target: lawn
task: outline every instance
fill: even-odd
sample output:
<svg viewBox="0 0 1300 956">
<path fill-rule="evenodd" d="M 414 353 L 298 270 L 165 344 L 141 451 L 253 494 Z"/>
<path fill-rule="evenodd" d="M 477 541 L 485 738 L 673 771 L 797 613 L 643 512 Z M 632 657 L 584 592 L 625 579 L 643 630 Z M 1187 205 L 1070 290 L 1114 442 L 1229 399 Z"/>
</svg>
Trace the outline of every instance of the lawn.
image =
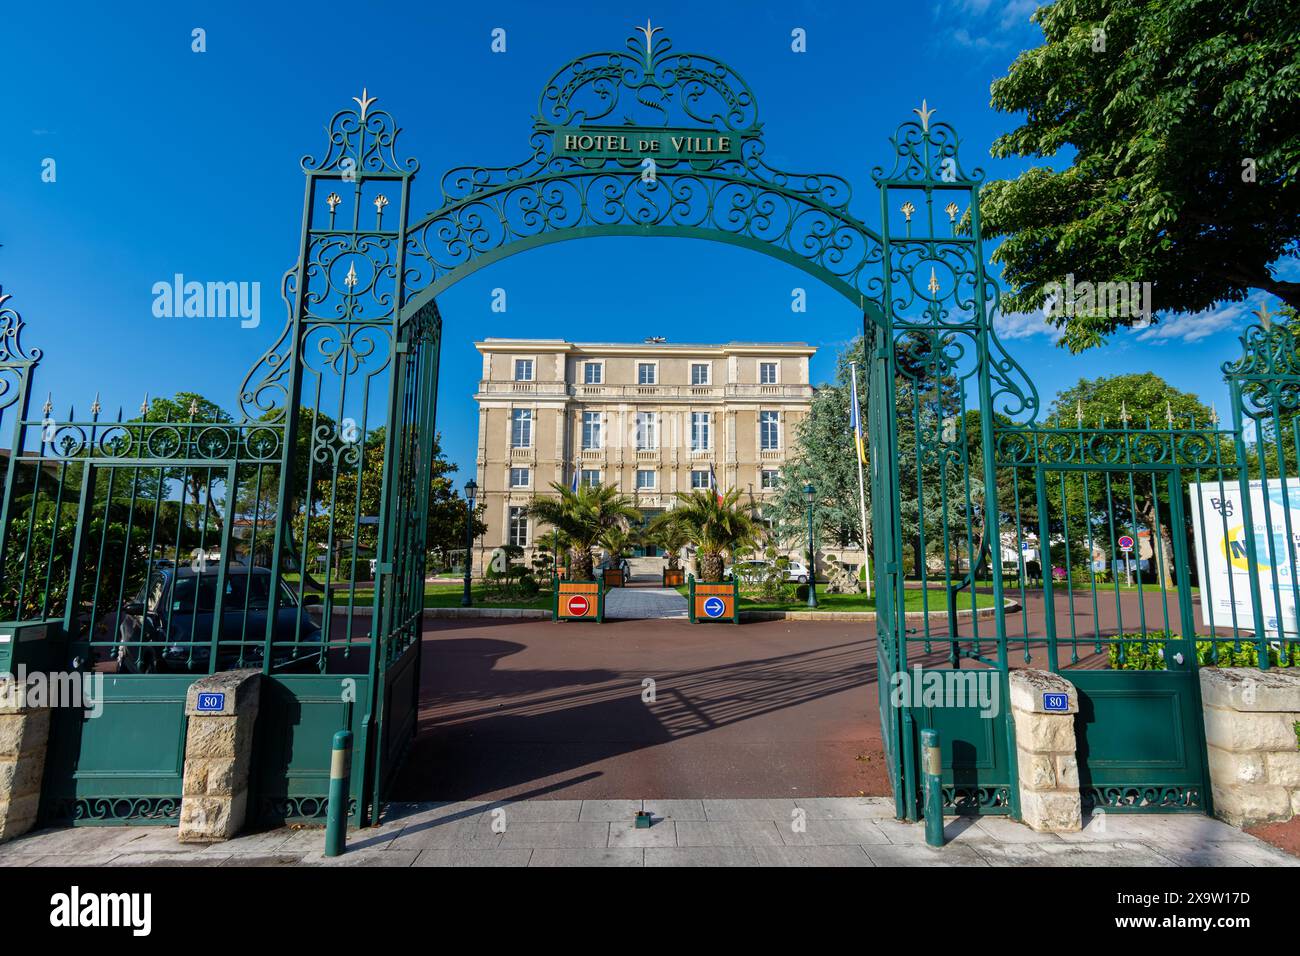
<svg viewBox="0 0 1300 956">
<path fill-rule="evenodd" d="M 550 590 L 544 590 L 531 597 L 518 597 L 499 602 L 480 581 L 472 584 L 471 593 L 474 607 L 485 607 L 550 609 L 553 604 Z M 444 607 L 460 607 L 463 595 L 463 582 L 436 582 L 426 582 L 424 604 L 425 608 Z M 373 588 L 368 585 L 358 587 L 355 593 L 355 606 L 370 606 L 373 601 Z M 342 587 L 334 590 L 334 606 L 338 608 L 347 606 L 353 595 L 349 588 Z"/>
<path fill-rule="evenodd" d="M 795 599 L 795 586 L 788 585 L 782 598 L 774 601 L 742 593 L 740 605 L 741 610 L 800 610 L 873 612 L 877 609 L 874 596 L 869 599 L 861 594 L 828 594 L 819 589 L 817 596 L 818 604 L 817 608 L 809 608 L 806 602 Z M 904 605 L 906 611 L 918 611 L 943 612 L 947 609 L 946 596 L 943 588 L 928 588 L 928 609 L 924 603 L 927 599 L 927 592 L 919 589 L 907 589 L 904 593 Z M 977 593 L 974 598 L 977 607 L 993 607 L 993 595 Z M 971 599 L 968 590 L 958 594 L 957 604 L 958 610 L 971 608 Z M 685 597 L 688 593 L 687 586 L 677 588 Z"/>
</svg>

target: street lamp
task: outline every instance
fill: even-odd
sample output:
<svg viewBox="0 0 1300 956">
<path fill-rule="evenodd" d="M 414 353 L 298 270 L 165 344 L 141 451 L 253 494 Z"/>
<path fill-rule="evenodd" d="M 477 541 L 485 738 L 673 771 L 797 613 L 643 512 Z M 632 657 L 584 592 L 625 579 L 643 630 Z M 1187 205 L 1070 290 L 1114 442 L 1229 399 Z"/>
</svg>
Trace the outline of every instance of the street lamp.
<svg viewBox="0 0 1300 956">
<path fill-rule="evenodd" d="M 815 487 L 810 483 L 804 486 L 804 493 L 808 508 L 808 541 L 809 563 L 809 588 L 807 602 L 808 607 L 813 608 L 818 606 L 816 594 L 816 574 L 813 511 L 813 506 L 815 499 Z"/>
<path fill-rule="evenodd" d="M 466 519 L 466 548 L 464 578 L 464 592 L 460 606 L 467 607 L 472 606 L 471 583 L 473 537 L 473 517 L 478 487 L 476 481 L 472 478 L 464 485 L 464 490 L 467 504 Z"/>
</svg>

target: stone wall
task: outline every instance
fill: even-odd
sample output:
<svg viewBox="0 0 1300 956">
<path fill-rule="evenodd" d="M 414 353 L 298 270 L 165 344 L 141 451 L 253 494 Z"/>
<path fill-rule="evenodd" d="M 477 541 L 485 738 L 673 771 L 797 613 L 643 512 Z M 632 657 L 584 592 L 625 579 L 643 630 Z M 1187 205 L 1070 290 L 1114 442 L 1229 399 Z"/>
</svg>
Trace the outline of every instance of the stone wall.
<svg viewBox="0 0 1300 956">
<path fill-rule="evenodd" d="M 1222 668 L 1204 667 L 1200 671 L 1208 761 L 1215 815 L 1236 826 L 1247 826 L 1270 822 L 1283 822 L 1300 813 L 1300 744 L 1297 740 L 1296 724 L 1300 719 L 1300 675 L 1286 669 Z"/>
<path fill-rule="evenodd" d="M 179 837 L 180 842 L 209 842 L 232 838 L 243 828 L 247 813 L 249 771 L 251 764 L 253 733 L 259 705 L 261 673 L 255 669 L 220 673 L 196 681 L 189 689 L 186 704 L 188 723 L 183 779 Z M 199 708 L 201 697 L 211 704 L 216 695 L 222 695 L 220 709 Z"/>
<path fill-rule="evenodd" d="M 26 706 L 21 690 L 10 674 L 0 675 L 0 843 L 21 835 L 34 827 L 37 817 L 50 722 L 49 708 Z"/>
<path fill-rule="evenodd" d="M 1009 672 L 1010 698 L 1016 733 L 1020 804 L 1023 822 L 1037 831 L 1080 831 L 1082 822 L 1078 767 L 1076 753 L 1075 716 L 1078 712 L 1077 690 L 1069 681 L 1059 675 L 1032 669 L 1019 669 Z M 1048 711 L 1044 704 L 1044 694 L 1065 695 L 1068 707 L 1062 711 Z"/>
</svg>

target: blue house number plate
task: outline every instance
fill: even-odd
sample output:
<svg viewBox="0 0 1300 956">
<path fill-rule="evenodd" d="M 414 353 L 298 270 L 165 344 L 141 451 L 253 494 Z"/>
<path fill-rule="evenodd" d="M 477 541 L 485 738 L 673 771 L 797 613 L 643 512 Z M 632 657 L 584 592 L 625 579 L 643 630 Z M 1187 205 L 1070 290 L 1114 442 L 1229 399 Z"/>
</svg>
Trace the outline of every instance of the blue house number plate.
<svg viewBox="0 0 1300 956">
<path fill-rule="evenodd" d="M 1056 693 L 1043 693 L 1043 707 L 1045 711 L 1052 712 L 1068 712 L 1068 695 Z"/>
<path fill-rule="evenodd" d="M 225 704 L 225 693 L 202 693 L 197 696 L 196 710 L 199 712 L 220 712 L 224 710 Z"/>
</svg>

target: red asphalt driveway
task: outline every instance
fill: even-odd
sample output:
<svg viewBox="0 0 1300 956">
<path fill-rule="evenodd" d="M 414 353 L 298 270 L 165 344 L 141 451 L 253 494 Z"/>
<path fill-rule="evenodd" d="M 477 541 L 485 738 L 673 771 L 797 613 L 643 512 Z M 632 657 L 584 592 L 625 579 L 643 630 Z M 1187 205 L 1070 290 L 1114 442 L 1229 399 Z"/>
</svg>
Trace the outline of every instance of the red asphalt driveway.
<svg viewBox="0 0 1300 956">
<path fill-rule="evenodd" d="M 882 757 L 877 706 L 874 623 L 764 621 L 739 626 L 650 620 L 618 621 L 602 625 L 492 619 L 431 621 L 426 624 L 419 731 L 391 796 L 398 801 L 519 798 L 714 798 L 881 795 L 890 793 Z M 654 702 L 642 701 L 646 680 L 654 681 Z"/>
</svg>

